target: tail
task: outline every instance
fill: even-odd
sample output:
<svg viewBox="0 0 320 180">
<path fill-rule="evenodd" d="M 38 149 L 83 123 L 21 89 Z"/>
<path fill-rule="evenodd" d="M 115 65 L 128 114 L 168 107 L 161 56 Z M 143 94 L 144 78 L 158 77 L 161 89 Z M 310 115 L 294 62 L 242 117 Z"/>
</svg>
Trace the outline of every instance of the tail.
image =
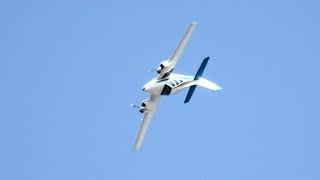
<svg viewBox="0 0 320 180">
<path fill-rule="evenodd" d="M 202 78 L 202 75 L 206 66 L 208 62 L 210 57 L 206 57 L 202 62 L 202 63 L 199 68 L 194 78 L 195 84 L 190 87 L 185 100 L 184 103 L 188 103 L 190 100 L 195 90 L 197 85 L 201 86 L 208 89 L 215 91 L 221 90 L 222 88 L 216 84 L 204 78 Z"/>
</svg>

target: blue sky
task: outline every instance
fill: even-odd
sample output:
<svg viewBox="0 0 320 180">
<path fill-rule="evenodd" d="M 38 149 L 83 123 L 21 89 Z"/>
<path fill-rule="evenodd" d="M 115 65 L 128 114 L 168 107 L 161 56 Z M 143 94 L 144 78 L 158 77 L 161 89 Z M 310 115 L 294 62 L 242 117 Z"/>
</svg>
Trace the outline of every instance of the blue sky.
<svg viewBox="0 0 320 180">
<path fill-rule="evenodd" d="M 320 180 L 320 144 L 319 79 L 320 1 L 275 0 L 263 1 L 203 1 L 199 0 L 181 1 L 61 1 L 42 1 L 38 0 L 22 1 L 1 0 L 0 5 L 0 172 L 0 180 L 139 179 L 181 179 L 258 180 L 283 179 L 298 180 L 303 179 Z M 140 122 L 141 114 L 128 106 L 132 103 L 138 104 L 148 96 L 141 90 L 144 83 L 154 77 L 148 70 L 158 66 L 159 62 L 168 57 L 176 46 L 187 27 L 194 19 L 199 22 L 176 68 L 176 72 L 194 75 L 204 56 L 213 57 L 204 73 L 205 77 L 216 82 L 225 89 L 216 94 L 198 87 L 189 104 L 183 104 L 187 91 L 168 97 L 161 98 L 157 112 L 152 122 L 140 152 L 134 154 L 132 147 Z"/>
</svg>

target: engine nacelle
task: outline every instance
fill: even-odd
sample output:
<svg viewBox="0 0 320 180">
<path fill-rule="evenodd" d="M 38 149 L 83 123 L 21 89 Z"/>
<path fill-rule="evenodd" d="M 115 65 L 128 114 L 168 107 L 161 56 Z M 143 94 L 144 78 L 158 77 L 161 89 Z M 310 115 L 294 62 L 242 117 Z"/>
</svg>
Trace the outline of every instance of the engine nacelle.
<svg viewBox="0 0 320 180">
<path fill-rule="evenodd" d="M 139 109 L 140 114 L 141 113 L 144 113 L 147 109 L 147 107 L 149 100 L 144 100 L 146 101 L 143 101 Z"/>
<path fill-rule="evenodd" d="M 166 61 L 162 61 L 156 71 L 159 75 L 163 70 L 168 68 L 170 65 L 169 61 L 168 63 L 169 60 L 164 60 Z"/>
</svg>

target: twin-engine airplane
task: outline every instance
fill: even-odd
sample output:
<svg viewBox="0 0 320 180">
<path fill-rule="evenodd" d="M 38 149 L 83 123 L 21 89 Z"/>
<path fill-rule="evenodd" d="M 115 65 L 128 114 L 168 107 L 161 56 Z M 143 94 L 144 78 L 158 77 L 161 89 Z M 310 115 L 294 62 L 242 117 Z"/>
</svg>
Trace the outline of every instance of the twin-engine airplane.
<svg viewBox="0 0 320 180">
<path fill-rule="evenodd" d="M 158 100 L 161 95 L 169 95 L 174 94 L 185 88 L 190 87 L 186 97 L 184 103 L 188 103 L 190 100 L 197 86 L 201 86 L 208 89 L 215 91 L 221 90 L 222 88 L 216 84 L 202 77 L 203 72 L 208 62 L 209 58 L 210 57 L 206 57 L 202 62 L 195 76 L 191 76 L 179 74 L 172 73 L 179 58 L 193 31 L 197 23 L 198 22 L 193 22 L 188 28 L 178 46 L 170 58 L 161 62 L 159 66 L 156 70 L 158 76 L 150 81 L 144 85 L 143 90 L 144 91 L 150 94 L 150 99 L 144 100 L 140 106 L 130 105 L 139 109 L 140 113 L 143 113 L 143 120 L 134 145 L 134 152 L 140 149 L 141 145 L 149 124 L 153 115 L 156 110 Z"/>
</svg>

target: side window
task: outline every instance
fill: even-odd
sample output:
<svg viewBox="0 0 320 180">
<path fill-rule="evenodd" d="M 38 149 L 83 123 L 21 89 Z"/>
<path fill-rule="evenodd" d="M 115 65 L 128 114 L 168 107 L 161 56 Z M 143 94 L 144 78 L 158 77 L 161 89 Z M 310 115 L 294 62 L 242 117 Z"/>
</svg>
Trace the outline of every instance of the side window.
<svg viewBox="0 0 320 180">
<path fill-rule="evenodd" d="M 171 81 L 169 81 L 169 84 L 173 87 L 176 85 Z"/>
<path fill-rule="evenodd" d="M 181 83 L 184 81 L 180 80 L 178 81 Z"/>
<path fill-rule="evenodd" d="M 174 80 L 175 84 L 178 85 L 180 83 L 176 80 Z"/>
</svg>

